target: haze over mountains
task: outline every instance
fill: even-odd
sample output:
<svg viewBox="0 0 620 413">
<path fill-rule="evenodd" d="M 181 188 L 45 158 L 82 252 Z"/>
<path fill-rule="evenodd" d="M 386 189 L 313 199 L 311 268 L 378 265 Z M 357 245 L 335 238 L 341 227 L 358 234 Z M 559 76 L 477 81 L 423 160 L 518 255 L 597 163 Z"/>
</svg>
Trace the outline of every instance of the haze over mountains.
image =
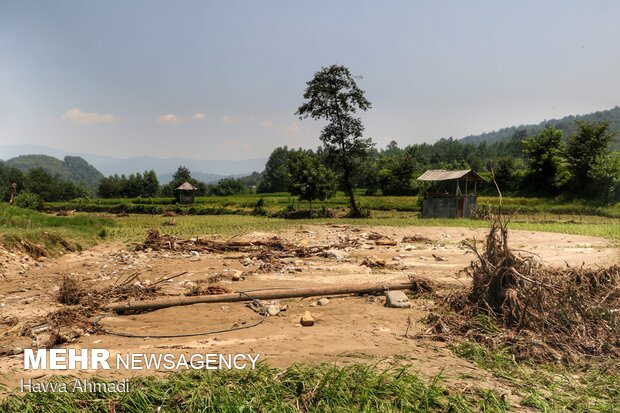
<svg viewBox="0 0 620 413">
<path fill-rule="evenodd" d="M 0 159 L 9 160 L 14 166 L 24 169 L 44 163 L 48 166 L 44 168 L 63 177 L 87 184 L 91 188 L 95 187 L 102 174 L 107 176 L 115 174 L 129 174 L 154 169 L 161 184 L 168 183 L 179 165 L 184 165 L 191 171 L 193 177 L 206 183 L 216 182 L 225 177 L 236 177 L 248 175 L 255 171 L 263 171 L 267 158 L 243 160 L 206 160 L 183 158 L 170 158 L 164 159 L 147 156 L 134 157 L 125 159 L 92 154 L 69 152 L 45 146 L 33 145 L 0 145 Z M 614 149 L 620 150 L 620 107 L 616 106 L 612 109 L 583 115 L 571 115 L 558 119 L 545 120 L 537 124 L 506 127 L 499 130 L 465 137 L 460 140 L 465 143 L 479 143 L 484 141 L 491 142 L 511 137 L 518 130 L 526 130 L 529 135 L 536 133 L 549 124 L 564 131 L 566 137 L 576 129 L 576 120 L 597 121 L 610 121 L 612 130 L 617 133 L 612 144 Z M 58 158 L 38 157 L 35 162 L 23 162 L 25 158 L 10 159 L 29 154 L 46 155 Z M 85 176 L 77 176 L 83 172 Z M 87 162 L 82 161 L 78 156 Z"/>
<path fill-rule="evenodd" d="M 192 172 L 192 176 L 199 180 L 207 183 L 214 182 L 225 177 L 232 176 L 248 175 L 255 171 L 263 171 L 267 158 L 243 160 L 205 160 L 182 158 L 170 158 L 164 159 L 147 156 L 135 157 L 124 159 L 92 154 L 69 152 L 45 146 L 35 145 L 0 145 L 0 159 L 7 160 L 21 155 L 32 154 L 38 154 L 51 156 L 62 159 L 67 155 L 79 156 L 91 164 L 104 175 L 125 174 L 155 170 L 161 183 L 166 183 L 170 181 L 172 175 L 179 165 L 184 165 Z"/>
</svg>

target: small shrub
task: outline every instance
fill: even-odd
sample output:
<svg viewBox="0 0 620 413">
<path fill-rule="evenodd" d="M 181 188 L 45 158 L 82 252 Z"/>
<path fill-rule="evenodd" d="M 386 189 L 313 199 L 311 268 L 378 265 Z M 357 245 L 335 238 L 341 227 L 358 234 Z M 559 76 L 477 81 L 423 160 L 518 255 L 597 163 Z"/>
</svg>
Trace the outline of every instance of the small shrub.
<svg viewBox="0 0 620 413">
<path fill-rule="evenodd" d="M 41 210 L 43 207 L 43 202 L 41 198 L 36 194 L 27 191 L 23 191 L 15 197 L 14 204 L 19 207 L 24 208 L 35 210 Z"/>
<path fill-rule="evenodd" d="M 371 216 L 371 212 L 368 208 L 358 207 L 359 215 L 356 216 L 353 212 L 353 210 L 350 210 L 347 215 L 348 218 L 370 218 Z"/>
<path fill-rule="evenodd" d="M 253 208 L 252 215 L 257 216 L 266 216 L 269 212 L 264 208 L 265 202 L 264 198 L 261 197 L 256 203 Z"/>
</svg>

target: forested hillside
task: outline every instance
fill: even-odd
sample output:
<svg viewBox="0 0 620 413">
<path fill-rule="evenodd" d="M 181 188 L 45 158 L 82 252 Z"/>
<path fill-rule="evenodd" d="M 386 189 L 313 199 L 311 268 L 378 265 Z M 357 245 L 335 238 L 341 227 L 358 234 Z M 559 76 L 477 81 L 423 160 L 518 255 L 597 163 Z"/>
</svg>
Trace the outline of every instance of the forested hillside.
<svg viewBox="0 0 620 413">
<path fill-rule="evenodd" d="M 12 167 L 24 172 L 39 168 L 51 175 L 59 178 L 65 181 L 70 181 L 77 184 L 81 184 L 92 190 L 96 190 L 100 181 L 103 177 L 103 174 L 79 156 L 65 156 L 64 161 L 58 159 L 47 155 L 23 155 L 5 161 L 8 166 Z"/>
<path fill-rule="evenodd" d="M 503 128 L 499 130 L 475 135 L 470 135 L 459 140 L 463 143 L 479 143 L 484 141 L 490 143 L 511 138 L 516 131 L 525 131 L 525 135 L 533 135 L 539 132 L 547 126 L 552 126 L 562 131 L 565 137 L 571 136 L 577 129 L 576 120 L 582 120 L 590 122 L 610 121 L 610 130 L 616 134 L 612 142 L 612 148 L 616 150 L 620 150 L 620 107 L 617 106 L 612 109 L 603 111 L 599 111 L 584 115 L 571 115 L 558 119 L 544 120 L 538 124 L 522 125 Z"/>
</svg>

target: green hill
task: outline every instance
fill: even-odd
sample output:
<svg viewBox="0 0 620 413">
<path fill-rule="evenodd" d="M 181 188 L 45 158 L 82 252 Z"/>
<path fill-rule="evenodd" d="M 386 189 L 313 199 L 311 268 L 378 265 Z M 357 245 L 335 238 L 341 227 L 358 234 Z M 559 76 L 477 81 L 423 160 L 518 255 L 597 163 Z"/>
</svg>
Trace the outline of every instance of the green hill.
<svg viewBox="0 0 620 413">
<path fill-rule="evenodd" d="M 595 121 L 610 121 L 612 130 L 616 132 L 612 145 L 614 149 L 620 150 L 620 107 L 617 106 L 612 109 L 603 111 L 599 111 L 584 115 L 571 115 L 558 119 L 545 120 L 537 124 L 524 125 L 507 127 L 496 131 L 488 132 L 477 135 L 471 135 L 461 139 L 461 143 L 479 143 L 485 141 L 489 143 L 509 138 L 518 130 L 526 130 L 528 135 L 534 134 L 538 132 L 546 126 L 553 126 L 563 131 L 565 136 L 572 134 L 576 129 L 576 120 Z"/>
<path fill-rule="evenodd" d="M 96 191 L 99 181 L 105 176 L 94 167 L 80 157 L 74 156 L 65 156 L 64 161 L 57 158 L 45 155 L 22 155 L 5 161 L 7 165 L 25 171 L 36 168 L 41 168 L 52 175 L 58 176 L 59 178 L 81 184 Z"/>
</svg>

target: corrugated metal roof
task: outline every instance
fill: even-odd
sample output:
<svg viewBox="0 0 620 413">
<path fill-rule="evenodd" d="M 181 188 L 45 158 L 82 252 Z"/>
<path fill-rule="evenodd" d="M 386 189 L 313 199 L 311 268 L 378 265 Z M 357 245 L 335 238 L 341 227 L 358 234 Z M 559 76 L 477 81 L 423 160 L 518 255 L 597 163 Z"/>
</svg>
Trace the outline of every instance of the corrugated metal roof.
<svg viewBox="0 0 620 413">
<path fill-rule="evenodd" d="M 459 170 L 455 171 L 441 170 L 428 170 L 421 175 L 417 180 L 426 181 L 435 181 L 454 180 L 458 179 L 479 180 L 484 180 L 477 173 L 470 169 L 468 170 Z"/>
<path fill-rule="evenodd" d="M 194 187 L 194 186 L 187 182 L 184 182 L 184 183 L 175 189 L 180 190 L 195 190 L 198 189 Z"/>
</svg>

